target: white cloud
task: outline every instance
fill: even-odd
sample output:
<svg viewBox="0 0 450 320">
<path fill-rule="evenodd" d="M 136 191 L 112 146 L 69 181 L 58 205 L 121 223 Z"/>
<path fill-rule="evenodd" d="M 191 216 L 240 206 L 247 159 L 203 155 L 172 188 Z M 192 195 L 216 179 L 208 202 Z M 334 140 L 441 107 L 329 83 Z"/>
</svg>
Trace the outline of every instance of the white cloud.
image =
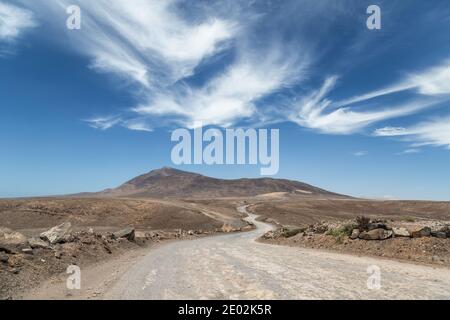
<svg viewBox="0 0 450 320">
<path fill-rule="evenodd" d="M 407 90 L 414 90 L 419 94 L 430 96 L 443 95 L 450 95 L 450 60 L 449 60 L 436 67 L 432 67 L 420 73 L 409 74 L 401 81 L 391 86 L 378 90 L 337 102 L 335 104 L 339 106 L 345 106 L 391 94 Z"/>
<path fill-rule="evenodd" d="M 401 136 L 407 134 L 407 132 L 406 128 L 400 127 L 383 127 L 385 128 L 380 128 L 375 130 L 374 135 L 380 137 L 397 136 Z"/>
<path fill-rule="evenodd" d="M 228 126 L 241 119 L 250 117 L 256 113 L 255 101 L 301 80 L 303 72 L 307 65 L 306 60 L 298 61 L 291 56 L 274 48 L 268 53 L 254 55 L 246 52 L 233 64 L 223 72 L 209 82 L 203 87 L 195 89 L 184 86 L 179 87 L 174 91 L 159 94 L 147 105 L 142 105 L 133 110 L 141 115 L 160 115 L 169 114 L 175 117 L 180 117 L 180 122 L 189 127 L 193 127 L 197 121 L 206 125 L 215 125 Z"/>
<path fill-rule="evenodd" d="M 320 90 L 313 93 L 295 104 L 290 111 L 289 119 L 294 122 L 304 127 L 311 128 L 323 133 L 334 134 L 352 134 L 372 124 L 388 119 L 400 117 L 415 113 L 423 109 L 431 106 L 437 103 L 435 99 L 427 99 L 419 100 L 399 105 L 384 107 L 380 110 L 359 111 L 349 107 L 333 109 L 331 106 L 333 102 L 325 98 L 334 87 L 338 77 L 328 77 Z"/>
<path fill-rule="evenodd" d="M 54 27 L 55 32 L 63 32 L 62 37 L 81 53 L 91 58 L 91 69 L 114 73 L 137 84 L 135 95 L 139 103 L 121 115 L 122 120 L 108 117 L 93 119 L 89 124 L 103 130 L 115 125 L 121 125 L 132 130 L 142 130 L 149 131 L 155 126 L 167 123 L 191 127 L 198 122 L 208 125 L 230 126 L 244 119 L 255 118 L 259 111 L 257 104 L 260 99 L 303 80 L 308 64 L 306 53 L 299 51 L 300 47 L 267 38 L 267 44 L 255 43 L 252 35 L 246 33 L 248 25 L 259 18 L 244 20 L 241 14 L 234 10 L 226 10 L 229 4 L 218 2 L 214 3 L 215 8 L 222 6 L 220 15 L 209 6 L 198 3 L 195 7 L 195 14 L 188 15 L 183 0 L 116 0 L 112 2 L 107 0 L 86 1 L 80 0 L 38 0 L 31 2 L 21 0 L 40 14 L 43 19 L 63 13 L 68 5 L 79 4 L 82 11 L 82 22 L 80 31 L 71 31 Z M 198 67 L 232 46 L 233 56 L 222 69 L 210 74 L 203 84 L 193 86 L 189 82 L 189 77 L 195 74 Z M 252 17 L 252 8 L 246 6 L 245 17 Z"/>
<path fill-rule="evenodd" d="M 116 125 L 121 123 L 122 119 L 118 116 L 108 116 L 106 117 L 99 117 L 85 120 L 91 127 L 96 129 L 105 130 L 109 129 Z"/>
<path fill-rule="evenodd" d="M 417 90 L 420 94 L 427 95 L 446 95 L 450 94 L 450 60 L 440 66 L 434 67 L 422 73 L 409 76 L 407 82 L 411 83 Z"/>
<path fill-rule="evenodd" d="M 358 152 L 354 152 L 353 155 L 357 157 L 361 157 L 366 156 L 370 153 L 367 151 L 356 151 Z"/>
<path fill-rule="evenodd" d="M 446 117 L 444 118 L 436 119 L 418 124 L 409 128 L 385 128 L 377 129 L 374 134 L 377 136 L 382 136 L 386 137 L 391 136 L 397 137 L 401 136 L 405 137 L 408 141 L 412 142 L 412 146 L 416 148 L 423 146 L 438 146 L 450 149 L 450 117 Z"/>
<path fill-rule="evenodd" d="M 63 13 L 69 5 L 77 4 L 81 7 L 82 17 L 81 31 L 68 31 L 69 42 L 75 49 L 92 58 L 92 67 L 102 71 L 112 72 L 136 82 L 147 88 L 158 87 L 173 83 L 191 74 L 201 61 L 222 50 L 228 41 L 233 38 L 238 26 L 232 21 L 213 17 L 199 21 L 188 21 L 177 11 L 177 4 L 181 1 L 171 0 L 117 0 L 113 1 L 105 0 L 88 1 L 76 0 L 37 0 L 32 2 L 21 0 L 39 12 L 42 18 Z M 62 28 L 61 31 L 68 32 Z"/>
<path fill-rule="evenodd" d="M 419 149 L 414 148 L 410 149 L 407 149 L 399 153 L 396 154 L 398 155 L 403 155 L 414 154 L 419 153 L 422 151 Z"/>
<path fill-rule="evenodd" d="M 136 131 L 151 132 L 154 130 L 152 129 L 148 123 L 144 120 L 130 120 L 122 122 L 122 126 L 130 130 Z"/>
<path fill-rule="evenodd" d="M 450 61 L 424 71 L 408 75 L 391 86 L 334 103 L 328 96 L 337 84 L 338 77 L 328 77 L 321 88 L 311 94 L 300 97 L 286 109 L 277 109 L 280 99 L 276 99 L 271 106 L 258 107 L 261 100 L 288 87 L 298 84 L 312 72 L 306 51 L 310 50 L 309 56 L 319 56 L 313 52 L 316 44 L 297 41 L 294 45 L 285 43 L 281 34 L 264 35 L 264 44 L 255 34 L 247 34 L 247 22 L 224 2 L 214 2 L 211 6 L 200 3 L 187 9 L 185 0 L 95 0 L 18 0 L 41 18 L 54 25 L 55 38 L 62 39 L 76 50 L 90 58 L 90 67 L 98 71 L 113 73 L 132 82 L 137 105 L 119 116 L 94 118 L 87 121 L 92 127 L 105 130 L 114 126 L 122 126 L 131 130 L 148 131 L 159 125 L 174 124 L 192 127 L 200 121 L 205 125 L 229 126 L 248 119 L 257 122 L 291 121 L 301 126 L 329 134 L 352 134 L 383 120 L 406 116 L 418 112 L 435 104 L 450 94 Z M 370 107 L 356 103 L 407 90 L 414 90 L 424 98 L 392 106 L 382 105 Z M 60 26 L 61 20 L 47 17 L 65 16 L 65 8 L 76 3 L 82 8 L 82 30 L 70 31 Z M 212 61 L 228 48 L 232 48 L 224 66 L 210 68 L 207 75 L 202 74 L 199 83 L 192 84 L 189 77 L 195 74 L 204 64 Z M 393 128 L 382 128 L 375 135 L 393 135 Z M 262 14 L 245 13 L 255 21 L 261 18 Z M 223 6 L 222 10 L 209 10 L 218 6 Z M 245 6 L 250 13 L 254 6 Z"/>
<path fill-rule="evenodd" d="M 31 11 L 9 4 L 4 2 L 0 2 L 0 41 L 11 41 L 16 39 L 26 30 L 35 27 L 37 24 Z"/>
</svg>

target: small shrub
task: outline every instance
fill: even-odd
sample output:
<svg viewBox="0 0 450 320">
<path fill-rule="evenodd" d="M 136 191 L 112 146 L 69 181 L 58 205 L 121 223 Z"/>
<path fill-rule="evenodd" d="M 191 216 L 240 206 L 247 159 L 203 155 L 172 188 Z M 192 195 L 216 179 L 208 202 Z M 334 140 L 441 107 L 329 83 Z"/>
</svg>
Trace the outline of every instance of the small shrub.
<svg viewBox="0 0 450 320">
<path fill-rule="evenodd" d="M 336 238 L 336 240 L 338 243 L 342 243 L 344 238 L 350 236 L 352 232 L 357 226 L 353 224 L 347 224 L 338 228 L 329 230 L 326 235 L 330 235 Z"/>
<path fill-rule="evenodd" d="M 412 217 L 408 216 L 404 216 L 402 220 L 406 222 L 414 223 L 416 220 Z"/>
<path fill-rule="evenodd" d="M 304 228 L 284 228 L 282 232 L 283 237 L 288 238 L 292 237 L 304 231 L 306 229 Z"/>
<path fill-rule="evenodd" d="M 361 231 L 367 231 L 369 226 L 370 220 L 371 219 L 365 216 L 358 216 L 356 219 L 356 224 L 357 224 L 356 228 L 357 228 Z"/>
</svg>

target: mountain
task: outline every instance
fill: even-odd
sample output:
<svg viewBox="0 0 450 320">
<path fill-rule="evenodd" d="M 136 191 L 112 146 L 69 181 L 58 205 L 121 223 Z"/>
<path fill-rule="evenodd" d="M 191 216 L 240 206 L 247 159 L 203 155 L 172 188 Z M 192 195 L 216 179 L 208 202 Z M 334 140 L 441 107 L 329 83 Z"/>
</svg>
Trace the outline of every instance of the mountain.
<svg viewBox="0 0 450 320">
<path fill-rule="evenodd" d="M 345 196 L 334 193 L 300 182 L 288 180 L 267 178 L 226 180 L 208 177 L 198 174 L 166 167 L 137 177 L 114 189 L 108 189 L 98 193 L 90 194 L 90 196 L 111 197 L 122 197 L 183 198 L 208 198 L 229 197 L 274 196 L 287 195 L 292 196 L 315 197 L 338 198 L 348 198 Z"/>
</svg>

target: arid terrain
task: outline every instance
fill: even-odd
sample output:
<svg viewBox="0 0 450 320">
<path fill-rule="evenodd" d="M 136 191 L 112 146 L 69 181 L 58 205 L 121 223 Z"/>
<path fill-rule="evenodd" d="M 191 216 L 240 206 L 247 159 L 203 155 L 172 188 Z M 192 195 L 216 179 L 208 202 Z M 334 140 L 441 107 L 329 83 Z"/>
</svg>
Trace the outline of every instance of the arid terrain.
<svg viewBox="0 0 450 320">
<path fill-rule="evenodd" d="M 236 208 L 243 214 L 248 215 L 247 220 L 256 225 L 256 230 L 193 240 L 167 243 L 133 257 L 131 264 L 118 261 L 85 269 L 84 273 L 89 284 L 74 294 L 65 289 L 65 277 L 56 278 L 29 292 L 24 298 L 39 299 L 55 299 L 63 297 L 70 299 L 244 299 L 449 299 L 450 279 L 448 269 L 402 263 L 395 261 L 339 254 L 323 251 L 265 244 L 254 241 L 262 235 L 273 230 L 274 226 L 256 220 L 256 216 L 246 212 L 247 205 Z M 380 288 L 376 290 L 368 286 L 368 268 L 379 267 L 381 277 Z M 100 275 L 98 270 L 105 270 Z"/>
<path fill-rule="evenodd" d="M 317 287 L 322 278 L 308 280 L 297 272 L 308 275 L 317 267 L 327 273 L 334 268 L 342 268 L 353 263 L 364 272 L 357 277 L 362 281 L 366 276 L 363 266 L 376 261 L 390 270 L 403 267 L 388 286 L 403 285 L 401 272 L 409 270 L 423 278 L 408 295 L 395 291 L 374 295 L 343 284 L 347 281 L 345 273 L 332 275 L 337 291 L 321 298 L 415 298 L 428 286 L 426 298 L 447 298 L 449 279 L 441 276 L 450 268 L 450 202 L 412 201 L 380 201 L 356 199 L 294 181 L 270 179 L 219 180 L 164 167 L 132 180 L 117 188 L 97 193 L 86 193 L 64 197 L 0 200 L 0 297 L 7 298 L 218 298 L 320 298 L 322 290 L 288 295 L 300 289 Z M 72 264 L 79 265 L 93 284 L 80 293 L 68 293 L 64 283 L 66 267 Z M 209 281 L 208 290 L 195 286 L 198 271 L 203 274 L 206 269 Z M 169 282 L 184 269 L 186 277 L 177 285 Z M 414 263 L 418 266 L 386 262 L 386 258 Z M 286 289 L 282 282 L 302 281 Z M 160 263 L 153 276 L 148 266 Z M 444 281 L 432 291 L 430 285 L 435 281 Z M 445 268 L 441 272 L 424 265 Z M 372 256 L 368 261 L 354 256 Z M 168 266 L 173 261 L 180 261 L 178 266 Z M 258 271 L 250 277 L 249 269 Z M 141 284 L 144 288 L 145 293 L 137 289 Z M 102 288 L 94 289 L 96 282 Z"/>
</svg>

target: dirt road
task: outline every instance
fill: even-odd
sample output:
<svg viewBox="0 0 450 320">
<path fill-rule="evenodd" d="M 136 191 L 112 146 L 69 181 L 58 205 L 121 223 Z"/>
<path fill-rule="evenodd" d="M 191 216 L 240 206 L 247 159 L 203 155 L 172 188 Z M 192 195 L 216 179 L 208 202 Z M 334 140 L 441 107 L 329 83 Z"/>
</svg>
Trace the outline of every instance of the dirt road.
<svg viewBox="0 0 450 320">
<path fill-rule="evenodd" d="M 141 258 L 101 296 L 105 299 L 420 299 L 450 299 L 450 270 L 383 260 L 304 249 L 276 246 L 257 243 L 255 239 L 271 229 L 270 225 L 255 221 L 256 216 L 250 215 L 248 219 L 258 227 L 255 231 L 169 244 L 153 250 Z M 376 265 L 380 271 L 380 290 L 368 289 L 367 283 L 369 276 L 367 269 Z M 238 209 L 245 212 L 245 206 Z"/>
</svg>

